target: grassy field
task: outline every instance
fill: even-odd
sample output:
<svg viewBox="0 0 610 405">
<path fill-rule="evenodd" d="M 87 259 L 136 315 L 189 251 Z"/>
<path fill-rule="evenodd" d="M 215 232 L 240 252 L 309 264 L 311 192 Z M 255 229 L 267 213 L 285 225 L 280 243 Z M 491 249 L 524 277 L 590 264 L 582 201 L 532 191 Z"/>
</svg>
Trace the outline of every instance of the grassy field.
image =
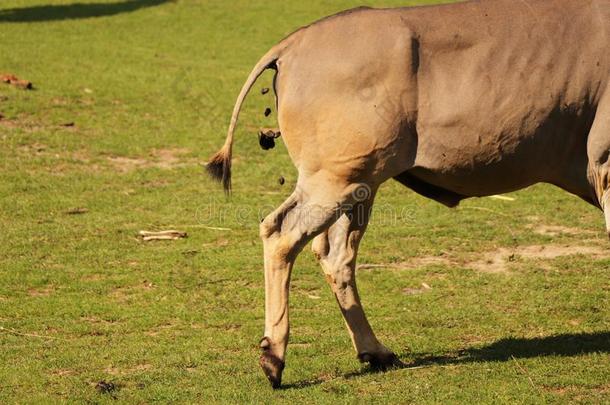
<svg viewBox="0 0 610 405">
<path fill-rule="evenodd" d="M 540 185 L 502 198 L 473 199 L 451 211 L 391 182 L 381 188 L 374 217 L 361 249 L 359 279 L 364 304 L 376 333 L 409 367 L 384 373 L 371 373 L 357 362 L 337 306 L 309 249 L 302 254 L 293 273 L 291 301 L 292 332 L 282 390 L 272 391 L 258 366 L 258 343 L 263 331 L 263 297 L 262 248 L 258 238 L 258 219 L 288 196 L 297 178 L 282 144 L 270 151 L 260 150 L 255 133 L 259 127 L 274 125 L 274 116 L 264 118 L 263 110 L 274 101 L 257 90 L 270 84 L 271 72 L 260 81 L 244 109 L 235 147 L 233 199 L 226 201 L 220 188 L 205 176 L 201 163 L 222 144 L 234 99 L 252 66 L 269 47 L 291 31 L 318 18 L 361 3 L 346 1 L 232 1 L 200 0 L 112 2 L 41 0 L 3 0 L 0 5 L 0 73 L 12 73 L 35 84 L 31 92 L 0 83 L 0 354 L 0 402 L 145 402 L 160 401 L 301 402 L 534 403 L 609 403 L 610 391 L 610 252 L 601 213 L 576 198 L 550 186 Z M 188 231 L 188 238 L 174 241 L 142 242 L 137 231 L 176 229 Z M 425 1 L 363 1 L 378 6 L 425 3 Z"/>
</svg>

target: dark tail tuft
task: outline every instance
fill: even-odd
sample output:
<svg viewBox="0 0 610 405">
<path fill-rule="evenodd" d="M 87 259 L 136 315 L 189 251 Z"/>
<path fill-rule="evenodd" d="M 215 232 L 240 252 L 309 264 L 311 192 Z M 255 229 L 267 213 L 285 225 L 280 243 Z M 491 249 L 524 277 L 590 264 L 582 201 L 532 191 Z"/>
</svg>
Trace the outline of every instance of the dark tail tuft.
<svg viewBox="0 0 610 405">
<path fill-rule="evenodd" d="M 231 157 L 227 150 L 224 148 L 210 158 L 209 162 L 206 165 L 206 169 L 209 175 L 216 181 L 221 182 L 226 193 L 229 194 L 231 190 Z"/>
<path fill-rule="evenodd" d="M 248 93 L 256 81 L 266 69 L 278 69 L 277 62 L 282 53 L 294 40 L 293 35 L 273 47 L 259 60 L 249 75 L 241 90 L 234 106 L 226 138 L 225 143 L 221 150 L 211 157 L 206 167 L 209 174 L 216 180 L 222 183 L 226 193 L 230 195 L 231 189 L 231 164 L 233 137 L 241 108 Z"/>
</svg>

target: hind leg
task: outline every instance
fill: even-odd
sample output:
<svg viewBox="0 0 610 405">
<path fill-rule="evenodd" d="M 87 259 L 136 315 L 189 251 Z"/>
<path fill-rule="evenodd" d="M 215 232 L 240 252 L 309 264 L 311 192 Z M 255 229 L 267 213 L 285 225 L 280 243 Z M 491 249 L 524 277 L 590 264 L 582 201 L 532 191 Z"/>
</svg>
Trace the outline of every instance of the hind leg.
<svg viewBox="0 0 610 405">
<path fill-rule="evenodd" d="M 319 171 L 313 175 L 299 179 L 297 190 L 276 210 L 265 218 L 259 227 L 264 249 L 265 297 L 265 331 L 261 344 L 262 354 L 260 360 L 261 367 L 274 388 L 280 386 L 289 334 L 288 299 L 291 270 L 298 254 L 309 241 L 332 225 L 348 206 L 353 203 L 353 191 L 359 186 L 345 181 L 324 171 Z"/>
<path fill-rule="evenodd" d="M 327 281 L 331 287 L 343 316 L 353 344 L 359 359 L 363 362 L 368 362 L 375 368 L 385 369 L 386 367 L 399 364 L 398 358 L 378 341 L 365 315 L 357 289 L 355 269 L 358 247 L 366 229 L 368 223 L 374 195 L 369 195 L 363 201 L 359 201 L 347 211 L 325 232 L 315 238 L 312 248 L 322 267 Z"/>
<path fill-rule="evenodd" d="M 588 177 L 598 206 L 603 210 L 605 218 L 607 232 L 610 237 L 610 85 L 603 100 L 599 105 L 589 136 L 587 147 L 587 153 L 589 161 Z"/>
</svg>

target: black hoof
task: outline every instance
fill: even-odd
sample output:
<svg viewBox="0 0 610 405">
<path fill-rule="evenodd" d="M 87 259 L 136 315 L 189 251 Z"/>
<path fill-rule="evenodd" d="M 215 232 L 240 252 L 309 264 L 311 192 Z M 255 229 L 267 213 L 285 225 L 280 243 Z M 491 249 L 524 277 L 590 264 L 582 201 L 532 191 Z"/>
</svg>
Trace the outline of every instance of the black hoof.
<svg viewBox="0 0 610 405">
<path fill-rule="evenodd" d="M 279 388 L 281 384 L 282 373 L 286 363 L 271 352 L 267 341 L 264 337 L 261 343 L 261 348 L 264 350 L 259 359 L 259 363 L 265 375 L 271 384 L 272 388 L 275 389 Z"/>
<path fill-rule="evenodd" d="M 405 366 L 395 354 L 391 352 L 385 353 L 365 353 L 367 352 L 358 354 L 358 358 L 361 363 L 369 363 L 370 367 L 374 370 L 381 371 L 385 371 L 392 368 L 399 368 Z"/>
</svg>

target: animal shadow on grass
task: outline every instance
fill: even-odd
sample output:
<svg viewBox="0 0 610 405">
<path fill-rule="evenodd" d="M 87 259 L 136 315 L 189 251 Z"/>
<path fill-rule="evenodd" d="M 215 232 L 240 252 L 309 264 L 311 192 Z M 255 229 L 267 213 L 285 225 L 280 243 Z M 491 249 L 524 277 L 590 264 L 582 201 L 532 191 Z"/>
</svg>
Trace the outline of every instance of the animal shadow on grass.
<svg viewBox="0 0 610 405">
<path fill-rule="evenodd" d="M 563 334 L 537 338 L 517 338 L 513 337 L 505 338 L 479 348 L 469 348 L 440 355 L 425 353 L 405 353 L 399 357 L 411 360 L 393 369 L 410 369 L 448 365 L 455 365 L 471 363 L 496 362 L 502 362 L 520 358 L 529 358 L 549 356 L 576 356 L 591 353 L 610 353 L 610 332 L 595 332 L 591 333 Z M 329 380 L 321 378 L 282 385 L 282 389 L 297 389 L 321 384 Z M 349 379 L 380 371 L 366 367 L 359 371 L 342 374 L 339 378 Z"/>
<path fill-rule="evenodd" d="M 0 9 L 0 23 L 5 22 L 38 22 L 99 17 L 111 16 L 122 13 L 132 12 L 142 8 L 157 6 L 172 0 L 124 0 L 124 1 L 108 3 L 78 3 L 58 5 L 40 5 L 20 8 Z"/>
</svg>

